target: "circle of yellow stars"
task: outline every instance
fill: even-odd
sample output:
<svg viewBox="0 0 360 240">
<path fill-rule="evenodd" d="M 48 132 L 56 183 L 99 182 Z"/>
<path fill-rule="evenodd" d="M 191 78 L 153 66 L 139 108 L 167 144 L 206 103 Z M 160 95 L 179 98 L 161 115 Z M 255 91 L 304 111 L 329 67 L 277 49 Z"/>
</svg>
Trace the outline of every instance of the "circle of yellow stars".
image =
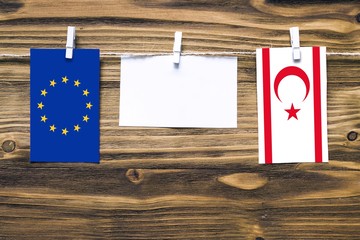
<svg viewBox="0 0 360 240">
<path fill-rule="evenodd" d="M 75 125 L 73 125 L 73 132 L 79 132 L 81 129 L 79 122 Z M 49 131 L 54 133 L 58 130 L 55 124 L 51 124 L 49 127 Z M 40 116 L 40 121 L 44 123 L 48 123 L 48 119 L 45 113 L 44 115 Z M 49 87 L 51 87 L 55 88 L 56 84 L 59 84 L 54 80 L 56 79 L 53 79 L 49 81 Z M 66 128 L 60 128 L 61 132 L 62 135 L 67 136 L 67 135 L 70 131 Z M 44 107 L 45 109 L 45 106 L 42 101 L 38 103 L 37 104 L 37 108 L 41 110 L 43 110 Z M 82 96 L 88 97 L 90 93 L 88 90 L 89 89 L 85 89 L 81 91 L 83 92 Z M 76 87 L 80 87 L 81 83 L 78 79 L 73 82 L 73 86 Z M 83 121 L 83 122 L 87 123 L 90 119 L 88 115 L 87 114 L 83 116 L 82 115 Z M 61 83 L 66 84 L 68 84 L 69 79 L 65 76 L 63 77 L 62 78 Z M 41 90 L 41 96 L 46 97 L 48 93 L 45 88 Z M 90 110 L 93 106 L 91 102 L 87 102 L 85 107 Z"/>
</svg>

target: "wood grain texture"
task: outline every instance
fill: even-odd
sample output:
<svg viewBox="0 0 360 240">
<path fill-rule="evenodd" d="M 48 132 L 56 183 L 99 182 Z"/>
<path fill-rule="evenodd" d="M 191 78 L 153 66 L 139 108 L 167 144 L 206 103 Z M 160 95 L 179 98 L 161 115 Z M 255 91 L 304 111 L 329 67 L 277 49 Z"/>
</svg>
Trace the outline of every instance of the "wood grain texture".
<svg viewBox="0 0 360 240">
<path fill-rule="evenodd" d="M 329 164 L 287 164 L 264 166 L 257 164 L 257 124 L 255 55 L 240 55 L 238 62 L 238 129 L 212 129 L 130 128 L 118 127 L 119 108 L 120 62 L 118 57 L 104 56 L 101 60 L 101 164 L 29 164 L 29 57 L 0 57 L 0 147 L 0 239 L 243 239 L 360 239 L 360 136 L 351 142 L 347 137 L 349 132 L 360 133 L 360 105 L 359 56 L 328 56 L 328 100 Z M 183 51 L 209 52 L 216 51 L 253 51 L 257 48 L 289 46 L 289 26 L 300 26 L 302 46 L 322 45 L 327 47 L 328 52 L 360 52 L 359 1 L 324 1 L 206 0 L 111 0 L 103 1 L 81 0 L 56 1 L 34 0 L 0 1 L 0 54 L 28 54 L 30 48 L 63 48 L 66 44 L 66 25 L 77 25 L 77 48 L 100 48 L 102 52 L 172 52 L 173 31 L 183 31 Z"/>
</svg>

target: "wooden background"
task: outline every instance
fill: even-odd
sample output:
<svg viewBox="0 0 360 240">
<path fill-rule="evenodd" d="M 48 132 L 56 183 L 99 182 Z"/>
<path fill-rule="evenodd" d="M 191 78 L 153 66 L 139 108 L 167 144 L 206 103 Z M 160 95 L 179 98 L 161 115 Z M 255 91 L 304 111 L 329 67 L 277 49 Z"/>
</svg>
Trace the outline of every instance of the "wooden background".
<svg viewBox="0 0 360 240">
<path fill-rule="evenodd" d="M 257 164 L 257 129 L 255 55 L 240 55 L 238 62 L 238 129 L 172 129 L 118 128 L 118 116 L 120 61 L 118 57 L 104 56 L 101 60 L 101 164 L 29 164 L 29 57 L 7 57 L 1 55 L 0 63 L 0 239 L 247 239 L 360 239 L 360 140 L 357 134 L 360 130 L 360 83 L 359 78 L 360 56 L 328 55 L 328 100 L 329 164 L 286 164 L 266 166 Z M 183 31 L 183 51 L 209 52 L 214 51 L 252 51 L 261 47 L 289 47 L 289 27 L 300 26 L 301 46 L 323 45 L 328 47 L 328 52 L 360 53 L 360 4 L 359 0 L 347 1 L 294 0 L 290 1 L 250 0 L 103 0 L 8 0 L 0 2 L 0 54 L 28 54 L 30 48 L 65 48 L 67 25 L 77 26 L 77 48 L 100 48 L 102 52 L 172 52 L 174 31 Z"/>
</svg>

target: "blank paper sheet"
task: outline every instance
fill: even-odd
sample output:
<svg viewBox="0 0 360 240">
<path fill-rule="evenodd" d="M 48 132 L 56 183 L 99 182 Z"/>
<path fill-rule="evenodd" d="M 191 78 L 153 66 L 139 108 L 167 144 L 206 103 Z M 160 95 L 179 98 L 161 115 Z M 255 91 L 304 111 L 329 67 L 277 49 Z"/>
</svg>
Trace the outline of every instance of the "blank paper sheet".
<svg viewBox="0 0 360 240">
<path fill-rule="evenodd" d="M 186 128 L 237 128 L 237 57 L 182 56 L 179 65 L 172 62 L 173 56 L 162 56 L 130 57 L 121 57 L 120 113 L 119 126 L 165 127 Z"/>
</svg>

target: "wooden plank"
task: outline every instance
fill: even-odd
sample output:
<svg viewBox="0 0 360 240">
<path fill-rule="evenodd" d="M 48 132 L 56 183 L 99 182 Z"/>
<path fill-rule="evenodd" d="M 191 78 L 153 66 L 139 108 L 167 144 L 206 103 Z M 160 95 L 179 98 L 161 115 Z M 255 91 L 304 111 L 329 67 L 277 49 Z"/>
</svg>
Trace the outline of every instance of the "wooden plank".
<svg viewBox="0 0 360 240">
<path fill-rule="evenodd" d="M 328 55 L 328 123 L 330 164 L 288 164 L 265 166 L 257 164 L 257 121 L 255 73 L 255 48 L 289 46 L 289 26 L 300 26 L 301 46 L 326 45 L 329 53 L 360 53 L 359 1 L 310 1 L 220 0 L 208 1 L 186 0 L 177 1 L 159 0 L 110 0 L 106 1 L 74 0 L 51 1 L 39 0 L 10 0 L 0 4 L 0 54 L 29 54 L 29 48 L 64 48 L 66 40 L 66 25 L 77 25 L 77 48 L 100 48 L 102 52 L 172 52 L 173 31 L 183 31 L 183 51 L 210 52 L 245 51 L 246 55 L 239 55 L 238 68 L 238 129 L 204 129 L 118 128 L 118 110 L 120 75 L 120 58 L 112 56 L 101 56 L 101 164 L 29 164 L 29 57 L 0 57 L 0 198 L 0 238 L 11 239 L 204 239 L 355 239 L 360 235 L 360 198 L 359 171 L 360 141 L 356 134 L 360 132 L 360 87 L 358 76 L 360 55 Z"/>
<path fill-rule="evenodd" d="M 188 1 L 178 4 L 167 1 L 105 1 L 100 2 L 79 0 L 49 2 L 44 0 L 32 0 L 18 5 L 19 9 L 14 10 L 14 4 L 9 7 L 12 11 L 1 15 L 1 28 L 0 37 L 2 44 L 0 48 L 3 53 L 28 53 L 28 47 L 63 47 L 65 43 L 66 25 L 75 25 L 82 30 L 77 31 L 77 46 L 85 48 L 97 47 L 104 51 L 128 51 L 132 52 L 161 51 L 172 51 L 173 34 L 175 30 L 184 31 L 183 51 L 214 51 L 245 50 L 254 51 L 255 47 L 282 46 L 289 46 L 289 26 L 298 25 L 301 30 L 301 44 L 305 46 L 318 45 L 325 45 L 332 51 L 359 52 L 359 25 L 356 21 L 356 17 L 360 10 L 359 4 L 353 3 L 342 4 L 294 5 L 281 5 L 267 4 L 264 0 L 240 1 L 225 1 L 219 0 L 212 4 Z"/>
<path fill-rule="evenodd" d="M 240 56 L 238 67 L 238 129 L 209 129 L 127 128 L 118 126 L 119 79 L 120 71 L 118 58 L 106 58 L 102 60 L 102 66 L 110 72 L 101 79 L 101 161 L 120 160 L 120 166 L 129 167 L 142 167 L 150 168 L 167 166 L 176 167 L 227 167 L 232 168 L 234 164 L 245 163 L 257 166 L 257 117 L 255 71 L 255 56 Z M 329 56 L 328 67 L 329 80 L 328 89 L 328 121 L 330 160 L 354 160 L 359 152 L 359 141 L 349 141 L 346 136 L 351 131 L 359 131 L 360 127 L 358 121 L 360 114 L 357 109 L 360 103 L 360 87 L 357 81 L 357 67 L 360 63 L 360 59 L 345 57 Z M 28 78 L 29 68 L 27 59 L 12 59 L 0 62 L 0 75 L 9 75 L 8 79 L 2 79 L 4 94 L 0 95 L 0 102 L 6 103 L 0 111 L 2 125 L 0 127 L 0 140 L 4 141 L 9 140 L 15 141 L 16 151 L 5 155 L 3 159 L 28 159 L 29 153 L 29 83 Z M 8 73 L 10 67 L 15 70 Z"/>
<path fill-rule="evenodd" d="M 137 169 L 126 172 L 113 163 L 97 164 L 28 164 L 24 162 L 15 164 L 9 160 L 4 163 L 9 165 L 1 173 L 0 207 L 1 217 L 0 231 L 5 238 L 24 234 L 28 237 L 51 238 L 58 236 L 81 238 L 100 237 L 130 239 L 193 239 L 197 238 L 212 239 L 236 238 L 253 239 L 260 236 L 266 239 L 295 239 L 299 238 L 338 239 L 359 235 L 360 231 L 358 218 L 360 213 L 359 196 L 360 191 L 357 180 L 360 176 L 358 164 L 345 164 L 337 160 L 325 165 L 306 164 L 287 166 L 282 165 L 228 170 L 205 169 L 197 170 L 193 169 L 161 170 Z"/>
</svg>

